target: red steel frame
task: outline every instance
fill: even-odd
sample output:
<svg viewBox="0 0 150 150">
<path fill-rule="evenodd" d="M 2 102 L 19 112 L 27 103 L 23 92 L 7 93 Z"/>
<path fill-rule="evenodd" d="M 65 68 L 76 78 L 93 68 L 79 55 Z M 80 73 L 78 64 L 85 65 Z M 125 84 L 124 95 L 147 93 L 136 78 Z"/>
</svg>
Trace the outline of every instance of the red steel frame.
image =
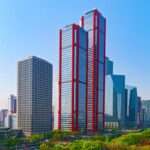
<svg viewBox="0 0 150 150">
<path fill-rule="evenodd" d="M 88 128 L 88 31 L 86 37 L 87 38 L 86 41 L 87 42 L 86 45 L 86 132 Z M 84 28 L 84 16 L 82 16 L 81 19 L 81 27 Z"/>
<path fill-rule="evenodd" d="M 97 69 L 97 80 L 96 93 L 96 97 L 97 95 L 96 100 L 96 131 L 98 131 L 98 105 L 99 91 L 99 64 L 100 60 L 99 57 L 100 59 L 99 53 L 100 55 L 100 16 L 99 12 L 96 11 L 95 16 L 96 17 L 97 15 L 97 19 L 98 23 L 96 28 L 97 30 L 96 29 L 97 33 L 97 40 L 96 38 L 97 42 L 97 48 L 96 46 L 97 52 L 97 58 L 96 62 L 97 64 L 96 63 Z"/>
<path fill-rule="evenodd" d="M 103 99 L 104 97 L 103 104 L 103 129 L 105 126 L 105 81 L 106 67 L 106 59 L 105 61 L 106 57 L 106 18 L 104 21 L 104 85 L 103 86 L 104 94 Z"/>
<path fill-rule="evenodd" d="M 80 36 L 80 30 L 79 32 L 80 29 L 79 28 L 81 27 L 77 26 L 77 46 L 76 44 L 77 48 L 77 62 L 76 60 L 77 64 L 77 68 L 75 69 L 77 69 L 76 74 L 77 79 L 76 80 L 76 87 L 77 85 L 76 92 L 76 131 L 78 131 L 78 121 L 79 107 L 79 56 L 80 58 L 79 54 L 80 56 L 79 51 Z"/>
<path fill-rule="evenodd" d="M 92 56 L 92 130 L 94 133 L 95 129 L 95 12 L 94 10 L 93 19 L 93 41 Z"/>
<path fill-rule="evenodd" d="M 93 16 L 93 42 L 92 63 L 92 131 L 98 131 L 98 104 L 99 84 L 99 65 L 100 59 L 99 61 L 100 45 L 100 13 L 96 10 L 95 9 Z M 106 18 L 105 21 L 104 28 L 105 26 L 104 33 L 104 71 L 103 88 L 103 114 L 102 112 L 103 118 L 103 127 L 104 129 L 105 117 L 105 72 L 106 64 L 105 60 L 106 54 Z M 95 125 L 95 77 L 97 78 L 96 89 L 96 128 Z M 86 109 L 88 109 L 88 71 L 87 73 L 87 88 L 87 96 L 86 101 L 87 99 Z M 96 39 L 97 41 L 97 47 L 95 47 L 95 31 L 97 29 L 98 34 L 97 35 L 98 38 Z M 98 27 L 96 29 L 95 25 L 95 17 L 98 16 Z M 88 110 L 86 110 L 86 128 L 89 128 L 87 127 L 88 121 Z M 82 15 L 81 20 L 81 25 L 83 29 L 84 27 L 84 18 Z M 97 54 L 97 57 L 95 61 L 95 58 L 95 54 Z M 95 64 L 96 66 L 96 76 L 95 73 Z M 88 63 L 87 64 L 87 71 L 88 69 Z M 97 49 L 97 53 L 95 49 L 95 48 Z M 88 56 L 88 51 L 87 53 L 87 58 Z M 88 62 L 88 60 L 86 61 Z"/>
<path fill-rule="evenodd" d="M 77 25 L 73 24 L 72 27 L 72 82 L 72 103 L 71 120 L 71 130 L 74 131 L 78 131 L 78 124 L 79 100 L 79 54 L 80 32 L 79 33 L 80 27 Z M 60 30 L 59 37 L 59 70 L 59 102 L 58 119 L 58 128 L 60 131 L 61 127 L 61 90 L 62 78 L 61 80 L 62 72 L 62 30 Z M 86 55 L 87 59 L 86 60 L 88 64 L 88 34 L 87 32 L 87 43 L 86 48 L 87 50 Z M 76 28 L 77 38 L 76 42 L 75 44 L 74 34 Z M 74 49 L 76 45 L 76 68 L 75 67 L 75 63 L 74 65 L 75 59 L 75 53 Z M 87 92 L 86 94 L 86 116 L 87 114 Z M 76 81 L 74 78 L 74 70 L 76 69 Z M 76 93 L 74 93 L 74 83 L 76 83 Z M 76 114 L 76 127 L 74 123 L 74 122 L 75 112 Z M 74 101 L 76 101 L 76 108 L 74 108 Z M 86 129 L 87 127 L 87 115 L 86 117 Z M 88 77 L 86 75 L 86 82 L 88 81 Z M 76 94 L 76 99 L 74 99 L 74 94 Z M 88 87 L 86 84 L 86 92 Z M 86 74 L 88 73 L 88 71 L 87 69 Z M 88 69 L 88 65 L 86 67 Z"/>
<path fill-rule="evenodd" d="M 84 16 L 82 16 L 81 19 L 81 27 L 84 28 Z"/>
<path fill-rule="evenodd" d="M 80 41 L 79 36 L 80 38 L 79 34 L 80 36 L 79 28 L 81 28 L 77 25 L 74 25 L 73 23 L 72 28 L 72 131 L 78 131 L 78 116 L 79 112 L 78 114 L 79 110 L 79 43 Z M 74 48 L 76 47 L 76 68 L 74 67 L 74 65 L 75 57 L 74 59 L 75 53 Z M 74 90 L 74 83 L 76 83 L 76 99 L 74 99 L 74 93 L 75 95 Z M 76 36 L 77 40 L 76 38 L 76 42 L 75 44 L 74 34 L 75 30 L 77 31 L 76 34 L 77 38 Z M 73 114 L 76 114 L 76 125 L 74 128 L 75 123 L 74 125 L 74 119 L 75 115 Z M 75 70 L 76 69 L 76 81 L 74 78 L 74 68 Z M 74 100 L 76 101 L 76 106 L 74 109 Z M 74 111 L 75 108 L 75 113 Z"/>
<path fill-rule="evenodd" d="M 98 96 L 99 90 L 98 92 L 99 82 L 99 62 L 100 38 L 100 33 L 99 29 L 100 23 L 99 25 L 100 19 L 100 13 L 96 11 L 94 11 L 93 20 L 93 43 L 92 62 L 92 131 L 98 131 Z M 72 119 L 71 128 L 73 132 L 74 130 L 78 131 L 78 112 L 79 98 L 78 100 L 79 92 L 79 40 L 80 42 L 79 35 L 79 26 L 73 24 L 72 27 L 72 113 Z M 62 30 L 60 30 L 59 37 L 59 82 L 59 101 L 58 120 L 58 129 L 61 129 L 61 82 L 62 60 Z M 103 95 L 103 126 L 104 128 L 105 117 L 104 119 L 105 109 L 105 72 L 106 64 L 105 60 L 106 52 L 106 20 L 105 18 L 104 27 L 104 72 Z M 88 32 L 87 34 L 87 43 L 86 50 L 87 48 L 86 55 L 86 61 L 87 65 L 86 66 L 86 129 L 87 131 L 88 117 Z M 76 127 L 74 127 L 74 93 L 74 83 L 76 82 Z M 76 50 L 77 56 L 76 61 L 77 65 L 76 69 L 76 80 L 74 80 L 74 48 L 76 45 Z M 75 45 L 74 40 L 74 32 L 75 28 L 77 31 L 77 42 Z M 97 81 L 96 86 L 96 108 L 95 105 L 95 78 L 96 76 Z M 84 17 L 82 16 L 81 21 L 81 25 L 83 29 L 84 27 Z M 97 15 L 98 17 L 98 27 L 95 26 L 96 19 L 95 21 L 95 19 Z M 97 37 L 97 39 L 95 39 L 95 30 L 98 32 Z M 95 40 L 97 40 L 97 47 L 95 47 Z M 96 109 L 96 121 L 95 120 L 95 107 Z M 96 71 L 97 71 L 95 76 L 95 66 L 96 64 Z M 97 57 L 95 61 L 95 59 L 97 53 Z M 96 123 L 96 127 L 95 124 L 95 122 Z"/>
<path fill-rule="evenodd" d="M 72 113 L 71 111 L 72 115 L 72 120 L 71 127 L 73 132 L 74 130 L 74 25 L 72 25 Z"/>
</svg>

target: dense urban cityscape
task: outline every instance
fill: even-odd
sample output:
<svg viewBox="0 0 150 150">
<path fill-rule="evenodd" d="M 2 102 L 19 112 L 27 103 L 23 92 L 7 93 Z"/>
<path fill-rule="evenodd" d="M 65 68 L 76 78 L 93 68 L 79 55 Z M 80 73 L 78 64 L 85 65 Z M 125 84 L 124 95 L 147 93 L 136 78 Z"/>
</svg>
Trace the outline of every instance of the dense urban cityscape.
<svg viewBox="0 0 150 150">
<path fill-rule="evenodd" d="M 0 149 L 40 149 L 89 149 L 93 142 L 94 149 L 112 149 L 121 149 L 134 144 L 133 150 L 135 148 L 137 143 L 145 143 L 145 146 L 150 145 L 149 137 L 150 135 L 150 112 L 150 100 L 144 100 L 138 93 L 138 87 L 135 85 L 126 85 L 126 78 L 129 78 L 123 74 L 116 74 L 114 71 L 114 63 L 109 56 L 106 56 L 106 30 L 107 22 L 105 18 L 98 9 L 94 9 L 87 12 L 81 16 L 79 25 L 73 23 L 62 28 L 59 32 L 59 63 L 59 71 L 57 76 L 53 76 L 53 65 L 46 60 L 35 56 L 30 56 L 21 60 L 16 63 L 17 69 L 17 94 L 14 93 L 9 95 L 8 102 L 8 109 L 2 109 L 0 112 Z M 111 144 L 116 142 L 121 136 L 127 136 L 126 138 L 132 137 L 133 139 L 138 138 L 135 143 L 123 145 L 123 142 L 112 146 Z M 81 146 L 85 142 L 91 142 L 87 147 Z M 55 90 L 56 95 L 53 95 L 53 90 Z M 81 141 L 79 144 L 79 138 Z M 107 148 L 107 142 L 109 146 Z"/>
</svg>

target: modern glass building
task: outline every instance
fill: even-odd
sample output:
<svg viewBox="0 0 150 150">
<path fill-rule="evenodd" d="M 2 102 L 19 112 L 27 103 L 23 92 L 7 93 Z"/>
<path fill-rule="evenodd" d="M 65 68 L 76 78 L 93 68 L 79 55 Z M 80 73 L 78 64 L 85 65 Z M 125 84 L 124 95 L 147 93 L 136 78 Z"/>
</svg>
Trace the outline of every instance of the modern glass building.
<svg viewBox="0 0 150 150">
<path fill-rule="evenodd" d="M 112 125 L 112 122 L 118 122 L 117 111 L 117 94 L 115 90 L 114 84 L 113 77 L 112 75 L 107 75 L 106 78 L 106 86 L 105 101 L 105 122 L 109 122 L 107 123 L 111 122 Z"/>
<path fill-rule="evenodd" d="M 6 118 L 8 114 L 8 110 L 6 109 L 2 109 L 0 112 L 0 125 L 4 126 Z"/>
<path fill-rule="evenodd" d="M 112 76 L 113 74 L 113 63 L 107 56 L 106 59 L 106 74 L 105 79 L 106 83 L 105 90 L 105 124 L 108 124 L 109 127 L 109 122 L 112 122 L 110 123 L 114 122 L 114 112 L 115 110 L 114 105 L 115 107 L 114 102 L 115 98 L 114 85 Z"/>
<path fill-rule="evenodd" d="M 126 97 L 125 95 L 126 99 L 126 127 L 128 128 L 135 127 L 137 125 L 137 121 L 138 107 L 138 103 L 137 92 L 137 88 L 133 86 L 126 85 L 125 87 L 126 91 Z"/>
<path fill-rule="evenodd" d="M 143 100 L 142 103 L 142 107 L 143 111 L 144 115 L 143 113 L 144 117 L 143 115 L 144 119 L 143 117 L 144 122 L 143 123 L 143 127 L 147 128 L 150 127 L 150 100 Z"/>
<path fill-rule="evenodd" d="M 107 127 L 111 125 L 112 128 L 113 123 L 114 123 L 118 122 L 117 111 L 117 99 L 115 90 L 114 86 L 113 75 L 113 63 L 107 56 L 106 58 L 106 75 L 105 79 L 106 81 L 105 92 L 106 90 L 105 95 L 105 124 Z"/>
<path fill-rule="evenodd" d="M 113 75 L 113 61 L 111 61 L 107 56 L 106 58 L 106 75 Z"/>
<path fill-rule="evenodd" d="M 68 26 L 67 26 L 60 30 L 60 42 L 59 63 L 59 98 L 58 119 L 58 129 L 77 131 L 80 130 L 86 130 L 86 126 L 87 122 L 86 118 L 87 106 L 87 75 L 88 49 L 88 36 L 86 31 L 78 26 L 78 25 L 73 24 Z"/>
<path fill-rule="evenodd" d="M 17 106 L 18 112 L 17 110 L 18 116 L 18 127 L 23 130 L 24 134 L 27 135 L 46 133 L 49 133 L 52 129 L 52 79 L 53 69 L 52 64 L 44 60 L 34 56 L 31 56 L 27 58 L 18 62 L 18 108 Z"/>
<path fill-rule="evenodd" d="M 17 117 L 15 113 L 11 113 L 13 114 L 7 114 L 7 116 L 5 120 L 5 127 L 12 129 L 17 129 L 18 128 L 17 125 Z"/>
<path fill-rule="evenodd" d="M 118 104 L 116 105 L 117 109 L 115 111 L 116 113 L 114 114 L 118 115 L 114 117 L 117 117 L 119 123 L 119 127 L 124 128 L 125 126 L 126 112 L 126 108 L 125 93 L 125 76 L 123 75 L 113 75 L 112 77 L 114 85 L 114 90 L 115 98 L 114 102 Z"/>
<path fill-rule="evenodd" d="M 10 97 L 8 101 L 9 101 L 9 112 L 14 113 L 16 113 L 17 100 L 16 96 L 12 95 L 10 95 Z"/>
<path fill-rule="evenodd" d="M 113 62 L 107 58 L 106 59 L 106 77 L 105 101 L 105 126 L 108 128 L 124 127 L 125 121 L 126 112 L 125 91 L 125 76 L 123 75 L 114 75 L 113 72 Z"/>
<path fill-rule="evenodd" d="M 105 126 L 104 125 L 104 115 L 105 109 L 104 111 L 105 101 L 105 53 L 106 47 L 105 49 L 106 41 L 106 20 L 97 9 L 94 9 L 94 10 L 87 12 L 82 16 L 81 21 L 81 27 L 85 29 L 88 33 L 88 88 L 87 115 L 87 128 L 88 130 L 97 131 Z"/>
<path fill-rule="evenodd" d="M 142 107 L 142 101 L 141 97 L 138 96 L 137 98 L 138 100 L 138 107 L 137 120 L 137 124 L 139 128 L 141 128 L 143 124 L 144 119 L 144 115 Z"/>
</svg>

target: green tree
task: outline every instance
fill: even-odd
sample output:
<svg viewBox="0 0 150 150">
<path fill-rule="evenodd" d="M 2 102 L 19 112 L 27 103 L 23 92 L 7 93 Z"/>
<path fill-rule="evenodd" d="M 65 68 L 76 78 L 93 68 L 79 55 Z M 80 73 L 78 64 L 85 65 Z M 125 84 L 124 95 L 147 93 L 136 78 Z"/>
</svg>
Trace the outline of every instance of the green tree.
<svg viewBox="0 0 150 150">
<path fill-rule="evenodd" d="M 40 150 L 50 150 L 55 146 L 50 142 L 46 142 L 48 143 L 44 143 L 40 145 Z"/>
<path fill-rule="evenodd" d="M 83 143 L 82 150 L 101 150 L 102 148 L 102 143 L 99 141 L 93 141 L 87 140 L 89 141 L 86 141 Z"/>
<path fill-rule="evenodd" d="M 45 143 L 44 143 L 40 145 L 40 150 L 49 150 L 49 148 L 47 144 Z"/>
</svg>

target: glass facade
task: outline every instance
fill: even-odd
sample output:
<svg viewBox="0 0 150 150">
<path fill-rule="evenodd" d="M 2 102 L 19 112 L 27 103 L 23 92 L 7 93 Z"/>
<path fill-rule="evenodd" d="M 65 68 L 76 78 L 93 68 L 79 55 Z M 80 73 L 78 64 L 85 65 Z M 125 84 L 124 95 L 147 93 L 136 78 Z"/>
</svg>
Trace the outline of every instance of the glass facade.
<svg viewBox="0 0 150 150">
<path fill-rule="evenodd" d="M 59 129 L 78 131 L 79 130 L 86 130 L 86 89 L 87 61 L 87 32 L 82 29 L 77 25 L 74 24 L 67 26 L 60 31 L 60 51 L 59 80 L 59 106 L 58 115 L 59 115 L 58 119 Z"/>
<path fill-rule="evenodd" d="M 143 123 L 143 127 L 147 127 L 146 128 L 150 126 L 150 100 L 143 100 L 142 103 L 143 114 L 143 118 L 144 122 Z"/>
<path fill-rule="evenodd" d="M 118 126 L 123 127 L 124 127 L 125 119 L 126 110 L 125 99 L 125 76 L 119 75 L 112 75 L 108 74 L 110 75 L 106 75 L 106 96 L 105 118 L 106 116 L 105 120 L 107 123 L 110 122 L 118 122 Z"/>
<path fill-rule="evenodd" d="M 137 120 L 137 124 L 139 128 L 141 128 L 143 124 L 143 118 L 144 120 L 143 115 L 142 105 L 142 101 L 141 97 L 138 96 L 137 98 L 138 100 L 138 109 Z"/>
<path fill-rule="evenodd" d="M 9 111 L 12 113 L 16 113 L 17 100 L 16 96 L 12 95 L 10 95 L 9 102 Z"/>
<path fill-rule="evenodd" d="M 114 108 L 113 110 L 114 102 L 114 87 L 113 80 L 111 75 L 107 75 L 106 78 L 106 91 L 105 95 L 106 93 L 105 100 L 105 107 L 106 105 L 105 110 L 105 121 L 108 122 L 112 121 L 113 119 L 113 114 Z"/>
<path fill-rule="evenodd" d="M 106 75 L 106 89 L 105 98 L 106 102 L 105 107 L 105 123 L 107 126 L 108 127 L 112 127 L 114 123 L 117 124 L 117 127 L 124 127 L 125 123 L 126 110 L 125 91 L 125 76 L 121 75 L 113 75 L 110 74 Z"/>
<path fill-rule="evenodd" d="M 105 95 L 105 121 L 107 125 L 112 124 L 112 122 L 115 122 L 113 123 L 118 124 L 117 109 L 117 94 L 114 87 L 113 74 L 113 62 L 111 60 L 110 61 L 108 57 L 106 57 L 106 78 L 105 76 L 106 83 L 105 90 L 106 88 L 105 92 L 106 90 Z"/>
<path fill-rule="evenodd" d="M 135 127 L 137 123 L 137 119 L 138 107 L 138 103 L 137 92 L 137 88 L 132 86 L 126 85 L 126 105 L 127 103 L 126 107 L 127 105 L 126 110 L 126 127 Z"/>
<path fill-rule="evenodd" d="M 104 17 L 102 16 L 98 10 L 92 10 L 92 11 L 85 13 L 85 14 L 81 19 L 81 25 L 88 33 L 88 93 L 87 112 L 88 110 L 87 117 L 87 129 L 90 130 L 95 131 L 100 129 L 104 127 L 104 99 L 105 93 L 104 95 L 105 90 L 104 85 L 105 87 L 105 39 L 106 21 Z"/>
<path fill-rule="evenodd" d="M 38 58 L 34 56 L 32 56 L 28 58 L 18 62 L 18 108 L 17 106 L 18 112 L 18 127 L 22 129 L 26 136 L 27 135 L 37 134 L 44 133 L 49 133 L 52 129 L 52 79 L 53 69 L 52 65 L 48 62 L 42 59 Z"/>
<path fill-rule="evenodd" d="M 111 60 L 110 61 L 108 57 L 106 57 L 106 75 L 113 75 L 113 62 Z"/>
<path fill-rule="evenodd" d="M 114 90 L 113 94 L 114 92 L 114 113 L 115 119 L 117 119 L 119 123 L 119 126 L 123 128 L 125 127 L 126 111 L 126 107 L 125 92 L 125 76 L 123 75 L 114 75 L 112 76 L 113 82 Z"/>
</svg>

